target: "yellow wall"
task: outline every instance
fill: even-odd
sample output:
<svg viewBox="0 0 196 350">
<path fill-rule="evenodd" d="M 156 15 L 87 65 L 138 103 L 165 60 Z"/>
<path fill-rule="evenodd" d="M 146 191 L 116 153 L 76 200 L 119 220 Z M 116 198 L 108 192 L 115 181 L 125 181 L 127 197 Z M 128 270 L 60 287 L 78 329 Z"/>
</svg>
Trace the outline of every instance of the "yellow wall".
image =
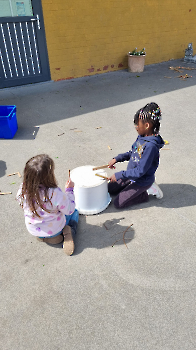
<svg viewBox="0 0 196 350">
<path fill-rule="evenodd" d="M 196 54 L 196 0 L 78 0 L 42 0 L 43 11 L 49 60 L 52 80 L 67 79 L 122 69 L 127 68 L 127 59 L 126 52 L 133 50 L 136 46 L 139 50 L 145 47 L 147 55 L 146 58 L 146 64 L 151 64 L 184 57 L 184 51 L 190 41 L 193 43 L 194 54 Z"/>
</svg>

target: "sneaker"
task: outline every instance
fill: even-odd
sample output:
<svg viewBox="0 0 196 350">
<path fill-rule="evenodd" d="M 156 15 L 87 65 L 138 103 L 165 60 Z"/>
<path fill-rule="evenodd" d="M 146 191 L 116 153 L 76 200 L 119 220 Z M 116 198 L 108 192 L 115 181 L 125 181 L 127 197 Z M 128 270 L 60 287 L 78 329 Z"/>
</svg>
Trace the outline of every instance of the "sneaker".
<svg viewBox="0 0 196 350">
<path fill-rule="evenodd" d="M 154 182 L 151 187 L 147 190 L 148 195 L 152 195 L 157 196 L 155 197 L 159 199 L 163 198 L 163 193 L 157 184 Z"/>
<path fill-rule="evenodd" d="M 72 234 L 71 227 L 67 225 L 66 225 L 63 230 L 64 241 L 63 244 L 63 249 L 66 254 L 70 256 L 73 254 L 75 246 L 74 248 L 74 242 Z"/>
</svg>

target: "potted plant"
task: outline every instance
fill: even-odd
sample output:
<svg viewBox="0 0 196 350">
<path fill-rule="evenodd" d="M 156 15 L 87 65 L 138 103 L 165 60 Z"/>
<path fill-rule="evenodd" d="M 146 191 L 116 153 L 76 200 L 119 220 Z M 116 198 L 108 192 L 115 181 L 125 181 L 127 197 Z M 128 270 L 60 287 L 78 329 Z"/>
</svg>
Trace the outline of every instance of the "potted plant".
<svg viewBox="0 0 196 350">
<path fill-rule="evenodd" d="M 128 53 L 128 71 L 131 72 L 143 72 L 144 68 L 146 52 L 144 47 L 141 51 L 137 51 L 137 49 L 136 47 L 133 51 Z"/>
</svg>

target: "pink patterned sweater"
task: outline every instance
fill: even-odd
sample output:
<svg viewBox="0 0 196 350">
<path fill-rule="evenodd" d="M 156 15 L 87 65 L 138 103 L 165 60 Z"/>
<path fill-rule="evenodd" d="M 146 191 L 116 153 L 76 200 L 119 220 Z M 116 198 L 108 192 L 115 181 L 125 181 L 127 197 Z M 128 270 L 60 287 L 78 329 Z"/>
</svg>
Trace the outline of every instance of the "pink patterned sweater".
<svg viewBox="0 0 196 350">
<path fill-rule="evenodd" d="M 65 215 L 69 215 L 73 213 L 75 209 L 75 200 L 73 190 L 73 188 L 66 189 L 64 194 L 59 187 L 55 188 L 50 188 L 48 191 L 50 202 L 45 202 L 44 207 L 51 211 L 49 213 L 37 206 L 36 210 L 39 216 L 39 217 L 34 214 L 30 209 L 26 202 L 25 197 L 23 201 L 20 196 L 22 188 L 22 184 L 18 192 L 16 198 L 20 205 L 23 205 L 24 214 L 25 218 L 25 222 L 27 229 L 32 235 L 42 237 L 50 237 L 55 235 L 63 229 L 66 224 L 66 219 Z M 44 200 L 44 192 L 42 197 Z"/>
</svg>

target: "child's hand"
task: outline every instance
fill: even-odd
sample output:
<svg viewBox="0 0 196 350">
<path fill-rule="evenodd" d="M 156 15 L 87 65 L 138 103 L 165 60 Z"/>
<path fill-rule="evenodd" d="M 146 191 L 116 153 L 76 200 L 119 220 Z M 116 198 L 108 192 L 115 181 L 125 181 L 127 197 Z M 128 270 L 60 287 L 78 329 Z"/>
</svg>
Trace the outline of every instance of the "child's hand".
<svg viewBox="0 0 196 350">
<path fill-rule="evenodd" d="M 74 187 L 74 183 L 70 178 L 66 183 L 65 188 L 73 188 Z"/>
<path fill-rule="evenodd" d="M 114 165 L 116 163 L 116 159 L 113 159 L 109 161 L 108 166 L 109 168 L 114 169 L 115 168 Z"/>
<path fill-rule="evenodd" d="M 110 178 L 109 177 L 110 182 L 116 182 L 117 181 L 114 173 Z"/>
</svg>

